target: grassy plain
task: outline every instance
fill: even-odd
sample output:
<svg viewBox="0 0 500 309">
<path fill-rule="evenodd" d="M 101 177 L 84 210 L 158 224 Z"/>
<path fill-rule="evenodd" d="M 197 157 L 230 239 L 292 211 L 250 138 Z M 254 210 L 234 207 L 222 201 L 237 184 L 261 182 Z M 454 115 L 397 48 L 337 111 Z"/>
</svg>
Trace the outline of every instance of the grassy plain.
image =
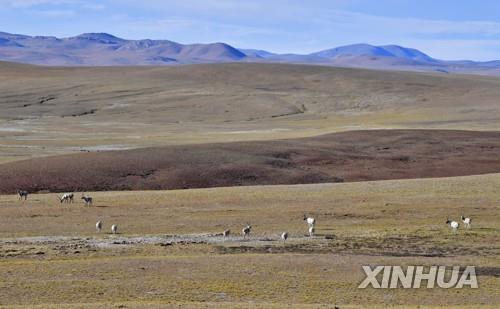
<svg viewBox="0 0 500 309">
<path fill-rule="evenodd" d="M 17 201 L 15 196 L 0 196 L 0 225 L 1 249 L 0 269 L 1 285 L 0 304 L 7 307 L 33 305 L 68 308 L 116 307 L 139 308 L 169 304 L 190 307 L 280 307 L 290 304 L 300 307 L 373 305 L 478 306 L 496 306 L 500 301 L 500 211 L 500 174 L 434 179 L 364 182 L 357 183 L 200 189 L 171 191 L 94 192 L 95 206 L 87 207 L 78 202 L 72 205 L 59 204 L 54 194 L 33 195 L 25 202 Z M 476 265 L 480 289 L 432 289 L 358 290 L 357 285 L 365 278 L 360 265 Z M 204 241 L 193 242 L 132 244 L 125 241 L 134 237 L 176 235 L 191 235 L 195 238 L 201 234 L 209 234 Z M 461 214 L 473 217 L 473 228 L 453 234 L 445 223 L 447 216 L 457 220 Z M 236 235 L 226 240 L 214 235 L 229 227 L 237 235 L 245 223 L 253 224 L 252 238 L 247 241 Z M 306 237 L 306 226 L 302 220 L 304 212 L 317 218 L 317 235 L 312 239 Z M 292 236 L 285 245 L 277 239 L 282 231 L 288 231 Z M 104 221 L 105 229 L 100 235 L 93 230 L 96 220 Z M 111 224 L 118 224 L 120 235 L 111 235 L 107 233 Z M 58 241 L 58 236 L 69 236 L 68 240 Z M 107 245 L 91 245 L 101 241 Z M 44 240 L 32 237 L 49 236 Z"/>
</svg>

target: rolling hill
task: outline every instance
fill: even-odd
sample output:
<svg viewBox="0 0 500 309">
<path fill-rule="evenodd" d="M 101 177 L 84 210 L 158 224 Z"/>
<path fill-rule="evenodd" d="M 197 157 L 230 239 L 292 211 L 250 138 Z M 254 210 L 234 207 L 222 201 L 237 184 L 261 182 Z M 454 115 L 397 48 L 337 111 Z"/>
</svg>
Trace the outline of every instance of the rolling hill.
<svg viewBox="0 0 500 309">
<path fill-rule="evenodd" d="M 435 130 L 372 130 L 343 132 L 308 138 L 270 141 L 239 142 L 157 147 L 117 151 L 94 152 L 34 159 L 0 164 L 0 193 L 13 193 L 20 188 L 31 192 L 42 191 L 60 192 L 65 191 L 138 190 L 151 189 L 179 189 L 230 186 L 320 183 L 334 182 L 455 176 L 500 172 L 500 159 L 497 155 L 500 148 L 500 132 L 478 132 Z"/>
<path fill-rule="evenodd" d="M 49 67 L 0 62 L 0 158 L 2 162 L 89 150 L 124 149 L 162 145 L 213 143 L 228 141 L 269 140 L 311 136 L 340 131 L 371 129 L 436 129 L 499 130 L 500 122 L 498 98 L 500 94 L 500 79 L 482 76 L 368 70 L 310 65 L 264 63 L 227 63 L 172 66 L 82 67 Z"/>
</svg>

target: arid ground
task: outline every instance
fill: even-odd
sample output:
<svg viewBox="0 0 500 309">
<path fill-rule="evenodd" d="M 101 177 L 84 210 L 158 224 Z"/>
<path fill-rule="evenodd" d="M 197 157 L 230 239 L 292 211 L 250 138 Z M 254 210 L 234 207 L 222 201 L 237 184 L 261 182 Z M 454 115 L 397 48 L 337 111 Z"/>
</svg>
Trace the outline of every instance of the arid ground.
<svg viewBox="0 0 500 309">
<path fill-rule="evenodd" d="M 0 307 L 11 308 L 282 308 L 433 307 L 494 308 L 500 304 L 500 78 L 489 77 L 381 71 L 298 65 L 244 63 L 163 67 L 63 68 L 0 63 L 0 288 Z M 478 276 L 479 289 L 357 289 L 364 276 L 361 265 L 474 265 Z M 445 222 L 447 217 L 460 222 L 460 215 L 472 217 L 472 228 L 453 232 Z M 316 234 L 309 238 L 303 214 L 317 218 Z M 57 196 L 66 191 L 75 191 L 75 203 L 60 203 Z M 31 192 L 27 200 L 20 201 L 14 193 L 19 188 Z M 80 198 L 83 191 L 94 198 L 93 206 L 85 206 Z M 249 238 L 244 240 L 240 230 L 249 223 L 253 228 Z M 278 237 L 285 230 L 291 235 L 285 244 Z M 100 234 L 94 228 L 98 219 L 105 224 Z M 118 224 L 118 235 L 110 234 L 111 224 Z M 225 239 L 220 233 L 231 228 L 231 235 Z"/>
<path fill-rule="evenodd" d="M 333 132 L 368 129 L 449 129 L 487 131 L 500 129 L 500 79 L 491 77 L 381 71 L 284 64 L 225 64 L 166 67 L 116 67 L 76 68 L 40 67 L 0 62 L 0 160 L 5 162 L 34 157 L 83 151 L 116 150 L 139 147 L 290 138 L 313 136 Z"/>
</svg>

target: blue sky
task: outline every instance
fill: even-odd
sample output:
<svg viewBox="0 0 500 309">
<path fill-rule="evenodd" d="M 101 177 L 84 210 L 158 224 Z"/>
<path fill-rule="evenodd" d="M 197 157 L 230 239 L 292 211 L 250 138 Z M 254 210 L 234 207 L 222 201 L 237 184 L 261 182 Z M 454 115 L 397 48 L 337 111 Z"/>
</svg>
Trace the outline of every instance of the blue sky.
<svg viewBox="0 0 500 309">
<path fill-rule="evenodd" d="M 248 1 L 226 0 L 102 0 L 0 0 L 0 31 L 33 35 L 52 35 L 60 37 L 72 36 L 86 32 L 106 32 L 128 39 L 167 39 L 183 43 L 225 42 L 239 48 L 257 48 L 282 53 L 308 53 L 342 45 L 357 43 L 368 43 L 376 45 L 395 44 L 417 48 L 439 59 L 460 59 L 487 60 L 500 59 L 500 1 L 494 0 L 468 1 L 432 0 L 318 0 L 314 1 L 256 0 Z"/>
</svg>

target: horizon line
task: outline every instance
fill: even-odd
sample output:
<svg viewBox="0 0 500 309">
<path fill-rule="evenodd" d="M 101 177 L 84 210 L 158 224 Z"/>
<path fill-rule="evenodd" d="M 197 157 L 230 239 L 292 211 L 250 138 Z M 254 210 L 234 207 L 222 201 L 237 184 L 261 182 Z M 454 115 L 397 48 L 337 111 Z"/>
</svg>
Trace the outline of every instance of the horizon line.
<svg viewBox="0 0 500 309">
<path fill-rule="evenodd" d="M 500 60 L 500 57 L 496 59 L 483 60 L 461 59 L 445 59 L 435 58 L 427 52 L 425 52 L 418 48 L 405 46 L 400 44 L 388 43 L 381 44 L 377 43 L 355 42 L 322 49 L 306 53 L 298 52 L 275 52 L 268 49 L 255 47 L 237 47 L 237 44 L 222 41 L 202 42 L 193 42 L 181 43 L 181 42 L 163 38 L 126 38 L 107 32 L 84 32 L 70 36 L 65 36 L 28 34 L 8 32 L 0 30 L 0 33 L 15 35 L 26 36 L 34 38 L 39 37 L 50 37 L 58 39 L 67 39 L 76 37 L 87 34 L 103 34 L 112 36 L 118 39 L 129 41 L 151 40 L 154 41 L 167 41 L 184 45 L 209 44 L 225 44 L 240 51 L 245 49 L 250 50 L 262 51 L 278 55 L 289 55 L 308 56 L 312 54 L 337 48 L 358 45 L 368 45 L 376 47 L 396 46 L 408 49 L 414 49 L 436 60 L 453 62 L 468 61 L 479 63 L 491 62 Z"/>
</svg>

